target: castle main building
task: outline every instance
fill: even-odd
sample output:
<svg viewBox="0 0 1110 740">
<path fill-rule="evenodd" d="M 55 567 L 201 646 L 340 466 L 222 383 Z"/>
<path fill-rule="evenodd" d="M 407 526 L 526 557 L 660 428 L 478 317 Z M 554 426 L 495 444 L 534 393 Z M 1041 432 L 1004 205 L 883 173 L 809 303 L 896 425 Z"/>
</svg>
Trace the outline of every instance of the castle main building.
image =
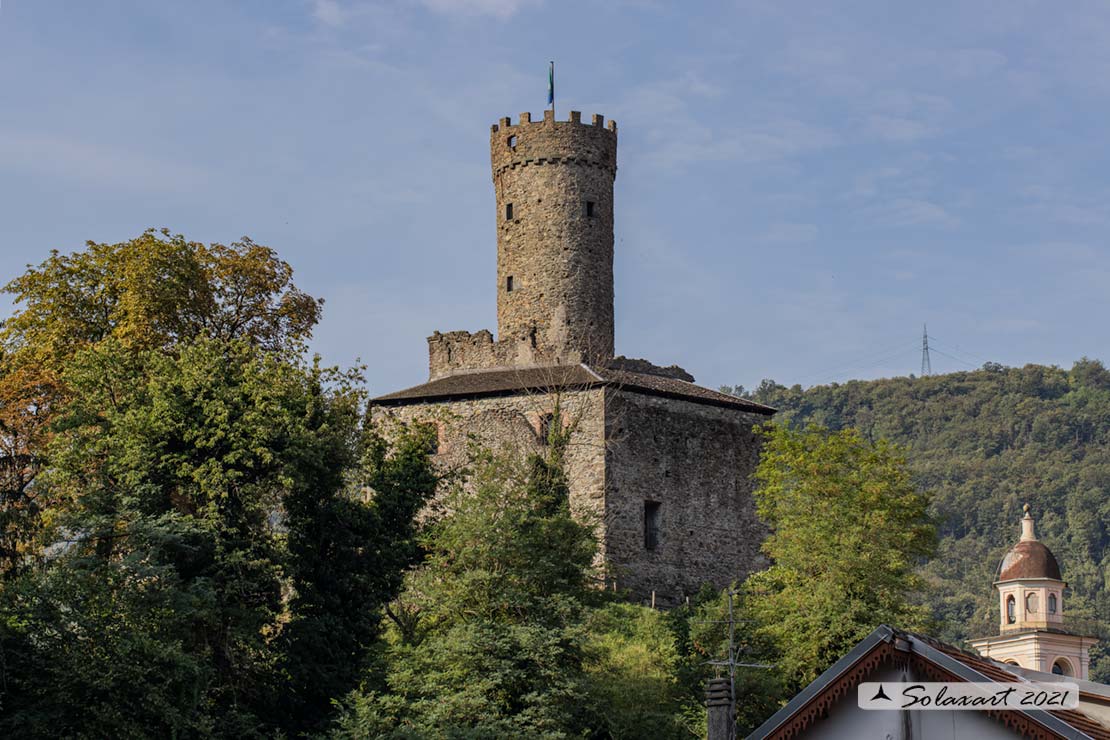
<svg viewBox="0 0 1110 740">
<path fill-rule="evenodd" d="M 774 413 L 768 407 L 698 386 L 684 369 L 614 356 L 614 182 L 616 173 L 617 126 L 597 115 L 584 124 L 578 111 L 562 122 L 547 110 L 540 122 L 523 113 L 515 126 L 508 117 L 491 127 L 490 144 L 497 224 L 497 339 L 489 331 L 436 333 L 429 337 L 429 382 L 373 399 L 374 418 L 435 422 L 439 429 L 438 459 L 446 466 L 464 461 L 470 438 L 492 447 L 510 446 L 523 452 L 542 448 L 556 402 L 573 431 L 566 458 L 573 512 L 598 525 L 601 550 L 617 586 L 664 603 L 676 603 L 708 582 L 719 588 L 759 567 L 763 528 L 756 518 L 751 494 L 759 444 L 752 428 Z"/>
</svg>

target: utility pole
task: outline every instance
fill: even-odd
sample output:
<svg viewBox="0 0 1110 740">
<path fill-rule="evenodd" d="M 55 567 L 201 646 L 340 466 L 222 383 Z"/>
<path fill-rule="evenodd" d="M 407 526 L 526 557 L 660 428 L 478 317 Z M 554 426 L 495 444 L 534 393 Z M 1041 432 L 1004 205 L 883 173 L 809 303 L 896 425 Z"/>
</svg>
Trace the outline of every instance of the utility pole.
<svg viewBox="0 0 1110 740">
<path fill-rule="evenodd" d="M 737 592 L 730 587 L 727 592 L 728 596 L 728 618 L 727 622 L 729 643 L 727 659 L 718 661 L 706 661 L 711 665 L 728 667 L 727 687 L 722 685 L 726 683 L 725 678 L 710 679 L 707 689 L 707 699 L 709 740 L 735 740 L 736 718 L 736 667 L 772 669 L 772 665 L 738 662 L 739 652 L 735 640 L 734 598 Z"/>
<path fill-rule="evenodd" d="M 927 325 L 923 325 L 922 349 L 921 372 L 921 377 L 931 375 L 931 362 L 928 342 Z"/>
</svg>

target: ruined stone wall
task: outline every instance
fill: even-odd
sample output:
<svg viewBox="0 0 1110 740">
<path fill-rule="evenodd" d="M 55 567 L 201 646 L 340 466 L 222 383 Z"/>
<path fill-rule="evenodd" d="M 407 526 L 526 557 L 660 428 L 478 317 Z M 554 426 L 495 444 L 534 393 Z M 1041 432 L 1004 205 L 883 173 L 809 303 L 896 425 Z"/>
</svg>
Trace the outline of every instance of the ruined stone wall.
<svg viewBox="0 0 1110 740">
<path fill-rule="evenodd" d="M 376 406 L 371 409 L 375 421 L 395 420 L 405 422 L 421 421 L 436 423 L 438 430 L 438 447 L 434 462 L 441 471 L 457 470 L 465 466 L 471 440 L 493 450 L 507 449 L 520 456 L 543 449 L 540 432 L 542 416 L 552 413 L 557 399 L 566 423 L 575 425 L 566 454 L 566 469 L 570 491 L 570 507 L 579 520 L 598 524 L 599 540 L 603 541 L 600 530 L 604 517 L 605 486 L 604 389 L 564 391 L 558 394 L 538 393 L 390 407 Z"/>
<path fill-rule="evenodd" d="M 473 333 L 463 331 L 445 333 L 436 332 L 428 339 L 429 357 L 429 379 L 433 380 L 448 375 L 498 367 L 520 367 L 536 364 L 535 353 L 528 342 L 496 342 L 488 329 Z"/>
<path fill-rule="evenodd" d="M 576 425 L 566 456 L 572 511 L 582 520 L 597 524 L 600 553 L 618 587 L 645 601 L 655 591 L 657 605 L 676 605 L 708 582 L 720 589 L 765 565 L 758 548 L 767 532 L 756 516 L 752 494 L 759 443 L 752 429 L 766 418 L 737 410 L 642 394 L 610 387 L 561 392 L 558 396 L 568 420 Z M 494 449 L 508 449 L 519 455 L 541 450 L 540 419 L 554 408 L 555 395 L 538 393 L 372 409 L 375 420 L 431 421 L 439 428 L 436 462 L 442 471 L 460 469 L 466 462 L 470 440 Z M 646 550 L 644 538 L 644 501 L 660 503 L 661 535 L 656 550 Z"/>
<path fill-rule="evenodd" d="M 644 599 L 654 590 L 658 601 L 675 604 L 707 582 L 720 589 L 764 565 L 759 547 L 767 532 L 755 515 L 752 475 L 758 462 L 759 442 L 752 429 L 767 418 L 731 409 L 610 389 L 606 406 L 608 435 L 605 551 L 621 588 L 628 588 Z M 661 528 L 656 550 L 645 549 L 644 529 L 645 501 L 658 502 Z"/>
<path fill-rule="evenodd" d="M 499 342 L 510 344 L 522 342 L 534 349 L 545 363 L 576 362 L 612 357 L 614 343 L 613 298 L 613 186 L 616 170 L 616 126 L 612 121 L 606 129 L 602 116 L 594 116 L 592 125 L 581 123 L 579 112 L 572 112 L 569 121 L 555 121 L 551 112 L 546 110 L 543 121 L 534 122 L 524 113 L 516 126 L 507 117 L 492 127 L 490 142 L 497 215 L 497 309 Z"/>
</svg>

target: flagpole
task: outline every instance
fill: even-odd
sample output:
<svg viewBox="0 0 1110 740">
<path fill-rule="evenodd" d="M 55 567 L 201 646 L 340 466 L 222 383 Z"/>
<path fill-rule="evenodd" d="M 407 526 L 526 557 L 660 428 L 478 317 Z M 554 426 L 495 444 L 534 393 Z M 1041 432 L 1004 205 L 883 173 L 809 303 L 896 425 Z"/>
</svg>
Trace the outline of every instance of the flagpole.
<svg viewBox="0 0 1110 740">
<path fill-rule="evenodd" d="M 552 118 L 555 119 L 555 107 L 554 84 L 554 61 L 550 60 L 549 77 L 549 94 L 552 113 Z"/>
</svg>

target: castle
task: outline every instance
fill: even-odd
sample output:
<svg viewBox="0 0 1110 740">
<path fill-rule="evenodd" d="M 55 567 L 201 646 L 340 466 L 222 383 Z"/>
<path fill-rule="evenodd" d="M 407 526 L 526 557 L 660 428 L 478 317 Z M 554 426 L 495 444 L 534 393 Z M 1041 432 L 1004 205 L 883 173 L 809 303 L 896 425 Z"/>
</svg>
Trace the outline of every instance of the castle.
<svg viewBox="0 0 1110 740">
<path fill-rule="evenodd" d="M 507 117 L 491 127 L 490 148 L 497 228 L 497 339 L 489 331 L 436 333 L 429 337 L 429 382 L 373 399 L 373 417 L 436 423 L 438 430 L 437 462 L 447 466 L 464 462 L 470 438 L 494 448 L 508 446 L 523 451 L 543 449 L 556 404 L 571 433 L 566 456 L 572 512 L 598 525 L 601 552 L 616 587 L 664 604 L 677 603 L 707 582 L 720 588 L 760 567 L 763 529 L 754 512 L 751 477 L 758 459 L 758 438 L 752 429 L 773 414 L 773 409 L 699 386 L 683 368 L 614 356 L 614 183 L 617 170 L 617 126 L 597 114 L 586 124 L 578 111 L 560 122 L 547 110 L 540 122 L 524 112 L 516 125 Z"/>
</svg>

